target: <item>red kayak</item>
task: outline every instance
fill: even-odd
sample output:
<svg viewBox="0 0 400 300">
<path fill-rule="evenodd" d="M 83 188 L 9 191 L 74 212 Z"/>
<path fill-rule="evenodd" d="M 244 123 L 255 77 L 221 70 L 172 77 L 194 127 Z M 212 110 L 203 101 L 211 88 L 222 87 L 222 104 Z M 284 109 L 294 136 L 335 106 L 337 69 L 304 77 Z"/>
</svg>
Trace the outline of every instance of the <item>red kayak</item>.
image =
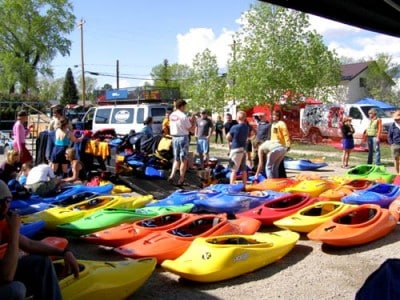
<svg viewBox="0 0 400 300">
<path fill-rule="evenodd" d="M 191 215 L 191 217 L 172 229 L 151 233 L 144 237 L 128 244 L 126 244 L 114 249 L 117 252 L 125 256 L 136 258 L 145 257 L 155 257 L 159 264 L 166 259 L 174 259 L 180 256 L 190 245 L 193 240 L 198 237 L 203 237 L 233 234 L 251 234 L 257 231 L 261 225 L 260 221 L 250 218 L 241 218 L 232 220 L 228 220 L 226 214 L 206 214 L 202 215 Z"/>
<path fill-rule="evenodd" d="M 163 231 L 177 226 L 181 223 L 190 218 L 191 214 L 185 213 L 172 213 L 153 217 L 137 221 L 127 224 L 123 224 L 93 233 L 92 234 L 84 235 L 81 238 L 90 243 L 95 244 L 116 247 L 132 242 L 156 231 Z"/>
<path fill-rule="evenodd" d="M 347 210 L 333 218 L 333 219 L 324 223 L 307 234 L 308 238 L 312 240 L 320 241 L 328 245 L 344 247 L 349 246 L 353 246 L 365 244 L 383 237 L 392 231 L 396 227 L 398 220 L 397 216 L 394 216 L 389 210 L 375 204 L 363 204 Z"/>
<path fill-rule="evenodd" d="M 292 193 L 294 194 L 289 194 L 264 203 L 252 209 L 236 214 L 237 217 L 248 217 L 256 219 L 260 221 L 264 225 L 271 225 L 275 221 L 293 214 L 302 208 L 314 203 L 318 201 L 318 198 L 313 198 L 307 193 Z"/>
</svg>

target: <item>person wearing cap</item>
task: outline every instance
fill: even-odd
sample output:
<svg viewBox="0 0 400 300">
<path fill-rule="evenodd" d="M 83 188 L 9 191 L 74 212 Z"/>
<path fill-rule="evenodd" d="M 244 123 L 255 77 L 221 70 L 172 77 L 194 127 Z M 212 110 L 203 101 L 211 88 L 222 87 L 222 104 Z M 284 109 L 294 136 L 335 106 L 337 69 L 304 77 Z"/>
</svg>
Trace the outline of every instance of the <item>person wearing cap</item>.
<svg viewBox="0 0 400 300">
<path fill-rule="evenodd" d="M 351 123 L 352 118 L 348 116 L 347 116 L 343 118 L 343 123 L 341 127 L 342 139 L 342 146 L 343 150 L 342 159 L 342 163 L 341 167 L 344 168 L 348 168 L 348 163 L 350 155 L 351 152 L 354 147 L 354 140 L 353 135 L 355 131 Z"/>
<path fill-rule="evenodd" d="M 79 277 L 79 266 L 77 261 L 72 252 L 68 249 L 63 250 L 44 243 L 40 241 L 32 240 L 20 234 L 21 220 L 19 214 L 9 212 L 12 195 L 6 184 L 0 180 L 0 244 L 7 243 L 4 255 L 0 260 L 0 299 L 24 299 L 32 294 L 34 299 L 60 299 L 62 298 L 57 276 L 52 262 L 49 256 L 58 256 L 63 257 L 67 272 L 71 272 L 77 277 Z M 20 250 L 30 254 L 27 255 L 20 255 Z"/>
<path fill-rule="evenodd" d="M 189 151 L 189 133 L 194 130 L 195 124 L 195 119 L 188 117 L 185 113 L 186 106 L 187 102 L 182 99 L 180 99 L 175 102 L 176 110 L 172 112 L 169 119 L 170 121 L 170 133 L 172 137 L 172 146 L 173 150 L 174 160 L 170 176 L 169 175 L 168 182 L 173 184 L 175 175 L 179 170 L 180 176 L 177 185 L 180 186 L 184 185 L 185 176 L 187 168 L 187 164 Z"/>
<path fill-rule="evenodd" d="M 201 115 L 199 119 L 197 119 L 195 130 L 195 135 L 197 142 L 197 152 L 200 159 L 200 169 L 204 169 L 204 167 L 208 165 L 209 155 L 209 150 L 210 138 L 212 134 L 213 130 L 213 123 L 209 117 L 208 119 L 207 111 L 203 108 L 200 113 Z"/>
<path fill-rule="evenodd" d="M 382 120 L 377 116 L 377 112 L 375 108 L 371 108 L 368 113 L 370 120 L 369 124 L 366 130 L 367 139 L 368 153 L 367 164 L 373 164 L 373 155 L 375 151 L 375 164 L 379 166 L 381 158 L 380 147 L 380 136 L 382 132 Z"/>
<path fill-rule="evenodd" d="M 30 133 L 29 129 L 26 129 L 26 125 L 28 120 L 28 115 L 26 111 L 20 111 L 17 115 L 17 121 L 14 123 L 12 133 L 13 131 L 13 148 L 19 152 L 20 156 L 20 163 L 22 164 L 28 162 L 32 162 L 33 160 L 31 153 L 29 151 L 26 146 L 26 138 L 29 134 Z"/>
<path fill-rule="evenodd" d="M 394 122 L 390 125 L 388 133 L 388 142 L 391 146 L 391 151 L 392 157 L 394 161 L 394 165 L 396 172 L 396 174 L 400 175 L 400 110 L 398 110 L 393 113 L 393 118 Z"/>
</svg>

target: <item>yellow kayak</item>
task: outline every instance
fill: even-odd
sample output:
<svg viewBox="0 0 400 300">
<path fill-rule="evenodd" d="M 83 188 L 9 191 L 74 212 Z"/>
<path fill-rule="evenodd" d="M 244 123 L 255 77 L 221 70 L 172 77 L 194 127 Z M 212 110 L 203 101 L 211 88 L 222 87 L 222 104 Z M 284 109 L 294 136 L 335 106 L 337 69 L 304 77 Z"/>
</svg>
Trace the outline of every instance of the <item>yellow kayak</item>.
<svg viewBox="0 0 400 300">
<path fill-rule="evenodd" d="M 252 235 L 225 235 L 202 238 L 196 238 L 191 245 L 181 256 L 174 260 L 166 260 L 160 265 L 165 269 L 182 277 L 190 280 L 202 282 L 214 282 L 228 279 L 248 273 L 272 263 L 280 259 L 292 250 L 299 238 L 299 233 L 285 230 L 269 233 L 264 233 L 258 232 Z"/>
<path fill-rule="evenodd" d="M 38 220 L 43 220 L 46 222 L 45 229 L 52 230 L 56 230 L 58 225 L 71 222 L 87 216 L 101 209 L 108 208 L 138 208 L 142 207 L 154 199 L 152 195 L 145 195 L 143 196 L 136 193 L 129 193 L 125 194 L 100 196 L 71 205 L 64 207 L 53 207 L 34 214 L 23 216 L 22 218 L 24 222 L 30 222 Z"/>
<path fill-rule="evenodd" d="M 300 232 L 309 232 L 317 227 L 323 223 L 330 220 L 335 216 L 352 207 L 355 205 L 351 205 L 336 201 L 320 201 L 305 207 L 304 208 L 289 216 L 276 221 L 273 224 L 278 227 L 295 231 Z"/>
<path fill-rule="evenodd" d="M 83 299 L 81 300 L 92 299 L 101 300 L 116 299 L 125 299 L 141 287 L 152 274 L 156 266 L 156 261 L 153 257 L 134 260 L 112 261 L 102 262 L 104 261 L 96 261 L 78 260 L 81 270 L 78 278 L 74 278 L 74 274 L 70 274 L 59 279 L 59 283 L 61 290 L 63 299 L 74 300 Z M 54 262 L 55 269 L 58 274 L 62 274 L 64 264 L 64 260 L 59 260 Z"/>
<path fill-rule="evenodd" d="M 322 179 L 312 179 L 308 180 L 304 180 L 300 182 L 297 184 L 293 185 L 281 190 L 283 192 L 287 192 L 296 193 L 300 192 L 303 193 L 307 193 L 311 195 L 311 197 L 317 197 L 323 192 L 329 189 L 333 188 L 338 184 L 331 181 L 330 181 Z"/>
</svg>

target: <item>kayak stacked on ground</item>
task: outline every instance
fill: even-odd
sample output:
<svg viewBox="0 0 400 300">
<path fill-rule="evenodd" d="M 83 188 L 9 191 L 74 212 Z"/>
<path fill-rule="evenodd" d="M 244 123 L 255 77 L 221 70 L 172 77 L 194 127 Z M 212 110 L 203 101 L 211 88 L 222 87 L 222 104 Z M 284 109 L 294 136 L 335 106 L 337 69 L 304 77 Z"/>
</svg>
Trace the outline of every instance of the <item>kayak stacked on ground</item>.
<svg viewBox="0 0 400 300">
<path fill-rule="evenodd" d="M 345 174 L 341 175 L 346 178 L 353 179 L 367 179 L 372 180 L 378 182 L 392 183 L 395 177 L 395 174 L 387 173 L 386 167 L 382 165 L 361 164 L 349 169 Z"/>
<path fill-rule="evenodd" d="M 280 259 L 292 250 L 299 238 L 299 234 L 286 230 L 269 233 L 256 233 L 252 235 L 228 235 L 208 237 L 200 237 L 195 239 L 187 250 L 180 256 L 174 260 L 166 260 L 160 265 L 165 269 L 182 277 L 190 280 L 202 282 L 214 282 L 228 279 L 248 273 L 263 267 Z"/>
<path fill-rule="evenodd" d="M 31 238 L 42 229 L 44 228 L 45 224 L 46 223 L 42 220 L 36 220 L 38 221 L 26 222 L 22 222 L 20 229 L 20 234 L 28 237 Z"/>
<path fill-rule="evenodd" d="M 378 183 L 364 190 L 355 191 L 348 195 L 342 198 L 342 203 L 353 204 L 375 204 L 379 205 L 384 208 L 388 208 L 391 202 L 395 200 L 400 194 L 400 186 L 391 184 L 383 183 Z"/>
<path fill-rule="evenodd" d="M 64 260 L 59 260 L 54 262 L 55 270 L 61 277 L 59 283 L 63 299 L 77 300 L 80 299 L 125 299 L 141 287 L 148 279 L 152 274 L 156 266 L 156 260 L 153 258 L 142 258 L 144 259 L 117 261 L 100 261 L 78 260 L 80 268 L 79 278 L 74 278 L 74 274 L 63 275 L 64 265 Z"/>
<path fill-rule="evenodd" d="M 319 198 L 328 201 L 340 201 L 343 197 L 348 195 L 355 191 L 359 191 L 364 190 L 372 186 L 376 182 L 366 179 L 352 179 L 354 180 L 347 181 L 335 188 L 331 189 L 329 189 L 325 191 L 319 195 Z"/>
<path fill-rule="evenodd" d="M 158 201 L 154 201 L 146 205 L 147 207 L 156 206 L 175 206 L 179 205 L 192 204 L 195 200 L 215 196 L 221 192 L 209 189 L 203 189 L 201 190 L 186 191 L 184 190 L 178 190 L 172 193 L 167 197 Z"/>
<path fill-rule="evenodd" d="M 186 205 L 172 206 L 155 206 L 133 209 L 112 208 L 108 208 L 97 211 L 88 216 L 72 222 L 59 225 L 59 227 L 65 233 L 76 235 L 83 235 L 91 233 L 124 223 L 131 222 L 156 216 L 176 212 L 190 212 L 194 206 L 193 204 L 184 204 Z"/>
<path fill-rule="evenodd" d="M 314 170 L 327 166 L 328 164 L 324 162 L 314 162 L 310 160 L 304 159 L 294 159 L 289 157 L 285 157 L 284 160 L 284 165 L 286 169 L 299 170 Z"/>
<path fill-rule="evenodd" d="M 132 242 L 154 232 L 161 231 L 165 231 L 175 227 L 192 217 L 190 214 L 182 213 L 172 213 L 145 219 L 128 224 L 124 224 L 103 230 L 90 234 L 82 236 L 81 238 L 90 243 L 95 244 L 116 247 Z"/>
<path fill-rule="evenodd" d="M 271 225 L 275 221 L 283 218 L 287 216 L 291 215 L 296 212 L 302 208 L 307 206 L 319 200 L 316 198 L 312 198 L 309 194 L 305 193 L 294 193 L 285 195 L 264 203 L 252 209 L 236 214 L 237 217 L 248 217 L 256 219 L 260 221 L 264 225 Z"/>
<path fill-rule="evenodd" d="M 319 241 L 329 245 L 342 247 L 349 246 L 355 246 L 365 244 L 386 236 L 389 233 L 396 227 L 398 220 L 398 214 L 396 215 L 392 213 L 387 209 L 375 204 L 363 204 L 349 209 L 344 212 L 337 215 L 330 220 L 322 224 L 307 234 L 309 239 Z"/>
<path fill-rule="evenodd" d="M 298 183 L 298 180 L 291 178 L 268 178 L 259 183 L 251 184 L 249 184 L 245 185 L 245 191 L 247 192 L 260 191 L 271 190 L 276 191 L 280 191 L 284 189 L 297 183 Z"/>
<path fill-rule="evenodd" d="M 199 212 L 220 213 L 224 213 L 233 214 L 245 211 L 251 209 L 260 205 L 266 202 L 282 196 L 288 193 L 278 192 L 274 191 L 270 190 L 271 191 L 265 191 L 230 193 L 220 193 L 214 196 L 204 199 L 199 199 L 194 201 L 195 206 L 194 211 Z"/>
<path fill-rule="evenodd" d="M 155 257 L 159 264 L 166 259 L 174 259 L 181 255 L 190 245 L 193 240 L 198 237 L 204 237 L 228 234 L 253 234 L 258 230 L 261 224 L 259 221 L 251 218 L 241 218 L 232 220 L 228 220 L 225 214 L 206 214 L 202 215 L 191 215 L 187 220 L 168 230 L 151 233 L 142 238 L 114 249 L 117 252 L 125 256 L 137 258 L 140 257 Z"/>
<path fill-rule="evenodd" d="M 354 206 L 336 201 L 320 201 L 303 208 L 291 215 L 281 219 L 274 222 L 274 225 L 281 228 L 299 232 L 309 232 L 325 222 L 331 219 L 340 213 Z"/>
<path fill-rule="evenodd" d="M 337 186 L 337 183 L 333 181 L 321 179 L 311 179 L 307 180 L 304 180 L 292 186 L 286 188 L 282 190 L 283 192 L 298 193 L 306 193 L 310 194 L 311 197 L 317 197 L 323 192 L 329 189 L 333 188 Z"/>
<path fill-rule="evenodd" d="M 124 194 L 116 195 L 100 196 L 71 205 L 64 207 L 53 207 L 37 213 L 29 215 L 23 217 L 23 220 L 27 222 L 31 221 L 42 220 L 46 222 L 45 228 L 49 230 L 53 230 L 57 229 L 57 226 L 64 223 L 68 223 L 79 219 L 89 215 L 100 209 L 109 208 L 138 208 L 143 206 L 154 198 L 151 195 L 143 196 L 133 193 L 131 194 Z"/>
</svg>

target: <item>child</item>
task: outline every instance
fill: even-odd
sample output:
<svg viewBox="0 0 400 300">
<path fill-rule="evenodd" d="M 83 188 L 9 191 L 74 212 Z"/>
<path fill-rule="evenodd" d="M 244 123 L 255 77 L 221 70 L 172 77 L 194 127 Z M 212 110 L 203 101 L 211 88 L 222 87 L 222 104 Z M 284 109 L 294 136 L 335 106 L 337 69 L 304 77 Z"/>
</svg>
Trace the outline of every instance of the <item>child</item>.
<svg viewBox="0 0 400 300">
<path fill-rule="evenodd" d="M 19 183 L 23 186 L 25 186 L 27 177 L 30 171 L 33 167 L 33 164 L 30 162 L 26 162 L 28 163 L 24 163 L 21 167 L 21 170 L 17 178 Z"/>
</svg>

